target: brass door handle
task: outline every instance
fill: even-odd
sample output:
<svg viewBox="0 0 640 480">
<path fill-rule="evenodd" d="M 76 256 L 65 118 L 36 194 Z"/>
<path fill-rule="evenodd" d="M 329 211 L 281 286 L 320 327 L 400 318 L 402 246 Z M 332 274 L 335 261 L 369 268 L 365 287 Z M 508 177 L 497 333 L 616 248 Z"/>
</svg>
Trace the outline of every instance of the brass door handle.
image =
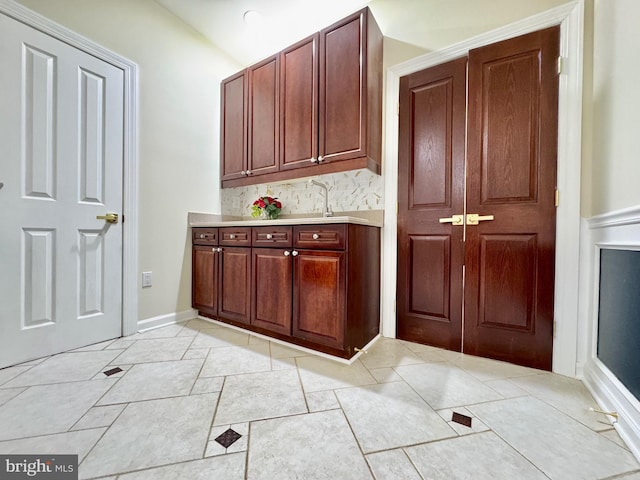
<svg viewBox="0 0 640 480">
<path fill-rule="evenodd" d="M 494 215 L 487 215 L 471 214 L 467 214 L 467 225 L 477 225 L 482 221 L 489 221 L 494 220 Z"/>
<path fill-rule="evenodd" d="M 107 223 L 116 224 L 118 223 L 118 219 L 119 217 L 117 213 L 107 213 L 106 215 L 96 216 L 96 219 L 103 220 L 105 220 Z"/>
<path fill-rule="evenodd" d="M 452 217 L 448 217 L 442 218 L 439 219 L 439 223 L 451 223 L 452 225 L 459 226 L 464 224 L 464 215 L 453 215 Z"/>
</svg>

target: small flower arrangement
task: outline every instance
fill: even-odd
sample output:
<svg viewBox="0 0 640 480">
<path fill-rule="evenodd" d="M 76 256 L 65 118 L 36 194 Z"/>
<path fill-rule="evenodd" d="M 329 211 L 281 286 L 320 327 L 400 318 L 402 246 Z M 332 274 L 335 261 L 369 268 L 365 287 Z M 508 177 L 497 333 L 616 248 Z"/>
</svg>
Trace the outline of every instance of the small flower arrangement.
<svg viewBox="0 0 640 480">
<path fill-rule="evenodd" d="M 281 211 L 282 205 L 280 201 L 276 198 L 268 196 L 264 196 L 258 198 L 252 205 L 251 209 L 251 213 L 252 217 L 256 218 L 261 216 L 268 219 L 276 219 L 279 215 Z"/>
</svg>

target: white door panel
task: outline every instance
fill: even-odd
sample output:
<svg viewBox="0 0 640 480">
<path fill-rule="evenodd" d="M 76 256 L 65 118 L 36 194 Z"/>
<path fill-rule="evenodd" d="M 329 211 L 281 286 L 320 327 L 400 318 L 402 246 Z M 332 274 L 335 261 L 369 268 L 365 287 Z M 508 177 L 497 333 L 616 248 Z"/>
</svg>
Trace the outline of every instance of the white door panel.
<svg viewBox="0 0 640 480">
<path fill-rule="evenodd" d="M 75 48 L 0 14 L 0 149 L 1 155 L 0 180 L 5 186 L 0 192 L 0 269 L 0 367 L 116 337 L 121 334 L 122 308 L 122 226 L 95 219 L 101 214 L 122 212 L 123 138 L 123 71 Z"/>
</svg>

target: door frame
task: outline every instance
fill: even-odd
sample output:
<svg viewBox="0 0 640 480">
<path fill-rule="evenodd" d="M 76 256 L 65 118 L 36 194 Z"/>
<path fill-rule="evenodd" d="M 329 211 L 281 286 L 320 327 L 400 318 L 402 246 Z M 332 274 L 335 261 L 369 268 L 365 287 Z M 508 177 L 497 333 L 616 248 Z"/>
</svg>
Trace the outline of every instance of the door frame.
<svg viewBox="0 0 640 480">
<path fill-rule="evenodd" d="M 386 70 L 385 107 L 385 151 L 382 174 L 385 180 L 385 195 L 382 262 L 382 334 L 387 337 L 396 338 L 397 243 L 398 157 L 398 133 L 399 118 L 397 114 L 400 77 L 467 55 L 469 50 L 556 25 L 560 25 L 560 50 L 562 58 L 562 70 L 559 80 L 557 182 L 561 202 L 557 210 L 556 227 L 555 293 L 554 316 L 553 372 L 575 377 L 577 372 L 579 257 L 580 243 L 580 213 L 583 61 L 584 0 L 575 0 L 567 4 L 483 34 L 436 52 L 432 52 L 390 67 Z"/>
<path fill-rule="evenodd" d="M 138 247 L 138 66 L 133 62 L 115 53 L 12 0 L 0 0 L 0 12 L 22 23 L 87 53 L 122 70 L 124 74 L 123 189 L 123 203 L 122 298 L 121 330 L 124 337 L 138 331 L 138 293 L 137 289 Z"/>
</svg>

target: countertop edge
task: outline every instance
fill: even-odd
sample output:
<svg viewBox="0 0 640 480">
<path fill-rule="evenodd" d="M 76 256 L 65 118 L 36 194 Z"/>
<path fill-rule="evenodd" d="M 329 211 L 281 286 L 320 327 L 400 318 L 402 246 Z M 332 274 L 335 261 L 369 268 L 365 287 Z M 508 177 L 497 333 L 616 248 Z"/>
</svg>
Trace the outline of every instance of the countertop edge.
<svg viewBox="0 0 640 480">
<path fill-rule="evenodd" d="M 325 217 L 318 215 L 294 215 L 286 216 L 273 220 L 267 220 L 255 219 L 251 217 L 236 217 L 213 214 L 194 212 L 188 212 L 188 222 L 190 227 L 217 227 L 252 226 L 289 225 L 309 225 L 326 224 L 347 223 L 364 225 L 378 227 L 383 227 L 383 222 L 384 214 L 383 210 L 369 210 L 365 211 L 345 212 L 337 212 L 331 217 Z"/>
</svg>

